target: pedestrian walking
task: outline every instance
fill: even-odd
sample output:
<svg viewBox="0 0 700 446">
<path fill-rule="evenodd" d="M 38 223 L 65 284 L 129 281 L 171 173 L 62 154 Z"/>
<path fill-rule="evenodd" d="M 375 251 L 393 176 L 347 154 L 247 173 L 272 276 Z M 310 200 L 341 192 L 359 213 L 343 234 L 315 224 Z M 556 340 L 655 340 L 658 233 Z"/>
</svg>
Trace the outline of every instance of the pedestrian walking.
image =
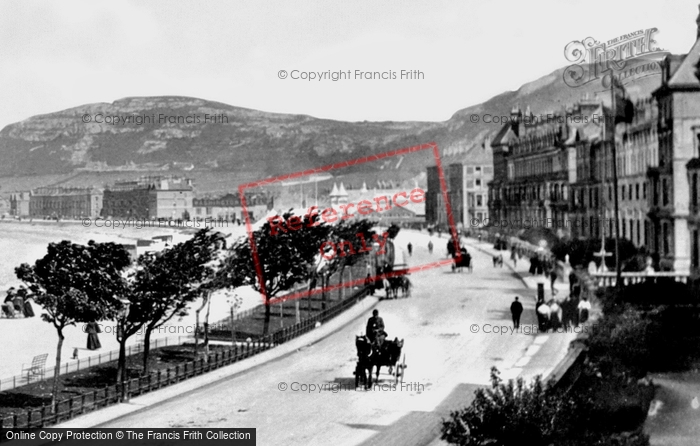
<svg viewBox="0 0 700 446">
<path fill-rule="evenodd" d="M 530 262 L 529 273 L 533 275 L 536 275 L 538 266 L 538 261 L 537 257 L 534 257 L 534 256 L 530 258 Z"/>
<path fill-rule="evenodd" d="M 569 291 L 572 295 L 575 284 L 578 282 L 578 278 L 575 272 L 574 273 L 573 269 L 569 275 Z"/>
<path fill-rule="evenodd" d="M 550 326 L 550 322 L 551 310 L 549 306 L 545 301 L 541 301 L 536 310 L 538 315 L 539 329 L 542 332 L 547 332 Z"/>
<path fill-rule="evenodd" d="M 517 267 L 517 255 L 515 246 L 513 246 L 511 250 L 511 260 L 513 263 L 514 267 Z"/>
<path fill-rule="evenodd" d="M 409 255 L 409 256 L 413 256 L 412 255 L 413 246 L 410 241 L 407 246 L 408 251 Z"/>
<path fill-rule="evenodd" d="M 556 270 L 552 265 L 552 267 L 549 273 L 550 278 L 551 288 L 552 295 L 556 295 L 557 291 L 555 287 L 555 283 L 557 279 L 557 274 Z"/>
<path fill-rule="evenodd" d="M 86 331 L 88 335 L 87 344 L 87 350 L 96 350 L 102 348 L 97 334 L 102 332 L 99 326 L 96 322 L 89 322 L 86 326 Z"/>
<path fill-rule="evenodd" d="M 429 241 L 428 246 L 429 253 L 432 254 L 433 252 L 433 250 L 434 246 L 432 241 L 433 240 Z"/>
<path fill-rule="evenodd" d="M 587 297 L 583 297 L 583 299 L 579 302 L 578 306 L 579 316 L 579 322 L 582 324 L 587 322 L 591 308 L 591 305 Z"/>
<path fill-rule="evenodd" d="M 520 325 L 520 318 L 523 311 L 523 305 L 519 302 L 519 298 L 517 295 L 510 307 L 510 309 L 515 330 L 518 329 Z"/>
<path fill-rule="evenodd" d="M 563 300 L 561 304 L 562 314 L 562 325 L 565 329 L 572 325 L 574 320 L 575 307 L 571 295 L 569 295 Z"/>
<path fill-rule="evenodd" d="M 373 296 L 375 292 L 375 288 L 370 274 L 368 273 L 366 278 L 365 281 L 365 286 L 369 291 L 370 295 L 372 295 Z"/>
<path fill-rule="evenodd" d="M 561 325 L 562 319 L 562 307 L 558 304 L 556 300 L 550 300 L 549 306 L 550 308 L 550 314 L 551 328 L 556 331 Z"/>
</svg>

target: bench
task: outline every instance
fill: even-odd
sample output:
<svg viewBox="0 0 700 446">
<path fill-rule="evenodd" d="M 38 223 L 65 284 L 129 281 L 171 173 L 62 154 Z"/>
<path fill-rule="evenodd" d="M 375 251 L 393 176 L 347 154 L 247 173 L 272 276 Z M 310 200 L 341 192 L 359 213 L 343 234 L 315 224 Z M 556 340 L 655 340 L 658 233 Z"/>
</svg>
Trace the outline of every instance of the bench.
<svg viewBox="0 0 700 446">
<path fill-rule="evenodd" d="M 26 367 L 23 363 L 22 370 L 22 375 L 26 373 L 28 384 L 34 378 L 39 377 L 42 381 L 45 376 L 45 367 L 46 361 L 48 357 L 48 352 L 34 357 L 30 366 Z"/>
</svg>

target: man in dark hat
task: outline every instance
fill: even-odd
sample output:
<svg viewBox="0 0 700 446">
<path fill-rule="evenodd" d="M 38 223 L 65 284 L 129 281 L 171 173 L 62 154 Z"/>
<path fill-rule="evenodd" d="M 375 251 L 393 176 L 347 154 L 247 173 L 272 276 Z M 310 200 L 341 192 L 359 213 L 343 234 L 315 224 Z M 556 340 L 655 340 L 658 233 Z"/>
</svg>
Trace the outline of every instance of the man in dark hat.
<svg viewBox="0 0 700 446">
<path fill-rule="evenodd" d="M 374 309 L 372 315 L 367 321 L 366 334 L 367 338 L 372 342 L 374 342 L 379 332 L 383 332 L 385 327 L 383 320 L 379 315 L 378 309 Z"/>
</svg>

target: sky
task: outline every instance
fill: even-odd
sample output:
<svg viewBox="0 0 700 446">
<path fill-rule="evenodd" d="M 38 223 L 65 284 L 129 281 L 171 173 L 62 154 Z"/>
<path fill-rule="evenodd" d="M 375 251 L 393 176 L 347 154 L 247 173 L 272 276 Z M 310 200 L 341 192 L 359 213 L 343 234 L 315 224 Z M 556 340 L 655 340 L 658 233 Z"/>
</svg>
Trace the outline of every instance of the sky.
<svg viewBox="0 0 700 446">
<path fill-rule="evenodd" d="M 132 96 L 189 96 L 270 112 L 301 114 L 346 121 L 446 121 L 459 109 L 474 105 L 571 64 L 563 55 L 567 43 L 592 37 L 603 42 L 631 32 L 654 27 L 657 46 L 678 54 L 686 53 L 695 41 L 698 0 L 587 0 L 478 1 L 472 0 L 391 0 L 215 1 L 53 1 L 7 0 L 0 2 L 0 128 L 32 116 L 98 102 L 110 102 Z M 350 74 L 343 79 L 301 79 L 305 72 L 330 72 Z M 358 79 L 357 72 L 383 72 L 389 79 Z M 421 72 L 418 79 L 400 79 L 401 70 Z"/>
</svg>

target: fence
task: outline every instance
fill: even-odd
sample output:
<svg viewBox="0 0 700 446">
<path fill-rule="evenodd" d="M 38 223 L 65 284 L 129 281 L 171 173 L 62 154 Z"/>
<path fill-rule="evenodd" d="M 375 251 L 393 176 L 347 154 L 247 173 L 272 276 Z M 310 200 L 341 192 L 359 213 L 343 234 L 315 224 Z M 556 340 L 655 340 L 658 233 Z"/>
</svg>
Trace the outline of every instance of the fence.
<svg viewBox="0 0 700 446">
<path fill-rule="evenodd" d="M 64 363 L 59 370 L 59 375 L 62 375 L 75 372 L 105 363 L 117 360 L 119 355 L 119 350 L 114 350 L 98 355 Z M 175 345 L 179 345 L 188 340 L 193 338 L 193 336 L 179 336 L 156 339 L 150 342 L 151 349 Z M 0 391 L 10 390 L 27 384 L 27 373 L 20 375 L 16 375 L 12 377 L 0 380 Z M 126 346 L 126 357 L 143 352 L 144 348 L 144 342 Z M 55 366 L 52 366 L 44 368 L 43 375 L 48 378 L 52 378 L 55 370 Z M 66 353 L 64 348 L 64 358 Z"/>
<path fill-rule="evenodd" d="M 205 357 L 129 380 L 123 384 L 117 384 L 105 387 L 104 389 L 57 401 L 52 411 L 51 405 L 45 405 L 38 409 L 32 409 L 0 420 L 0 429 L 32 429 L 41 428 L 62 422 L 83 414 L 120 402 L 123 394 L 127 398 L 137 396 L 162 388 L 222 367 L 263 352 L 312 330 L 318 322 L 324 322 L 333 318 L 365 297 L 368 290 L 364 288 L 357 291 L 350 297 L 293 326 L 278 331 L 264 337 L 259 341 L 247 343 L 241 346 L 235 345 L 228 350 L 209 354 Z"/>
</svg>

